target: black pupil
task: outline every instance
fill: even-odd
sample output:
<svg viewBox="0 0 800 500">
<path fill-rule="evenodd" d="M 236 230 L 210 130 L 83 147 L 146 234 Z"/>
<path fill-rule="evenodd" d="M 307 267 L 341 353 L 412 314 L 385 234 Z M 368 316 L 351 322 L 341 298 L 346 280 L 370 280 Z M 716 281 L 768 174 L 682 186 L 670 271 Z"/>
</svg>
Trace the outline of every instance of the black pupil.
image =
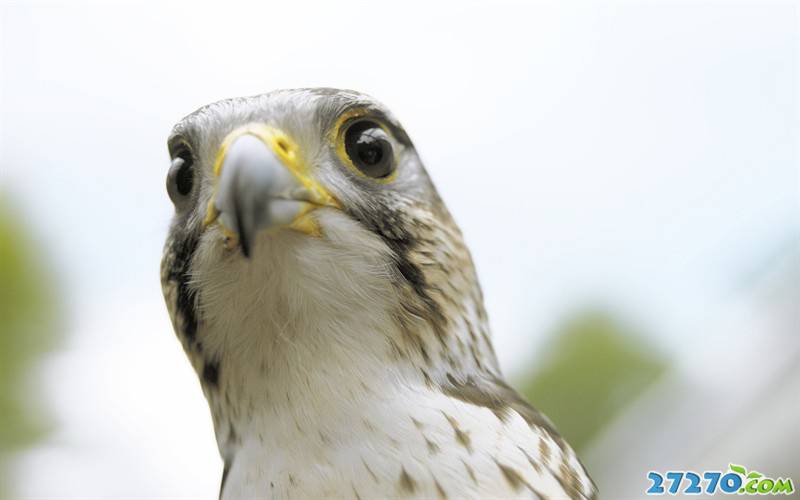
<svg viewBox="0 0 800 500">
<path fill-rule="evenodd" d="M 176 184 L 177 190 L 181 195 L 186 196 L 191 192 L 193 185 L 193 179 L 192 158 L 190 153 L 186 152 L 182 152 L 177 156 L 182 159 L 183 163 L 180 167 L 176 175 Z"/>
<path fill-rule="evenodd" d="M 362 134 L 361 138 L 357 141 L 357 147 L 358 155 L 362 162 L 371 166 L 379 163 L 384 155 L 380 144 L 377 144 L 375 140 L 366 134 Z"/>
<path fill-rule="evenodd" d="M 346 132 L 345 139 L 345 149 L 352 162 L 361 172 L 370 177 L 377 178 L 385 177 L 392 173 L 393 165 L 392 147 L 386 132 L 375 122 L 365 120 L 353 124 Z"/>
</svg>

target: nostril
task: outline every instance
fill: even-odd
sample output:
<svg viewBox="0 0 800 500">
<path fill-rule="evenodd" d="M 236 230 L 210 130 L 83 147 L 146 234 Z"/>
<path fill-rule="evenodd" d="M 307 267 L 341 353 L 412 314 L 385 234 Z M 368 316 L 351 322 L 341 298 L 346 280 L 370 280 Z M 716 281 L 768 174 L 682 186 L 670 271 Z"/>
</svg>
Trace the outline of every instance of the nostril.
<svg viewBox="0 0 800 500">
<path fill-rule="evenodd" d="M 289 152 L 289 146 L 286 141 L 282 139 L 279 139 L 275 142 L 277 142 L 277 146 L 283 151 L 281 152 L 288 154 Z"/>
</svg>

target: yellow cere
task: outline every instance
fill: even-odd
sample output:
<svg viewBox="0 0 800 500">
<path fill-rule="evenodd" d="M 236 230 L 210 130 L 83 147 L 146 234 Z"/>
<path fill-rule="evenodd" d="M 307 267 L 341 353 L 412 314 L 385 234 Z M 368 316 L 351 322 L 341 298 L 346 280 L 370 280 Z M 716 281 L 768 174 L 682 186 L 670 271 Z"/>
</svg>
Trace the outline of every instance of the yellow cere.
<svg viewBox="0 0 800 500">
<path fill-rule="evenodd" d="M 330 141 L 334 146 L 337 154 L 341 161 L 352 171 L 359 176 L 382 184 L 386 184 L 390 183 L 396 179 L 399 169 L 395 169 L 391 174 L 383 178 L 373 178 L 366 175 L 355 166 L 350 159 L 346 151 L 345 142 L 345 135 L 346 129 L 345 124 L 349 124 L 358 119 L 369 115 L 369 110 L 365 108 L 356 108 L 343 113 L 338 119 L 330 134 Z M 390 138 L 394 136 L 380 120 L 374 119 L 375 123 L 379 125 Z M 398 149 L 394 148 L 395 154 Z"/>
</svg>

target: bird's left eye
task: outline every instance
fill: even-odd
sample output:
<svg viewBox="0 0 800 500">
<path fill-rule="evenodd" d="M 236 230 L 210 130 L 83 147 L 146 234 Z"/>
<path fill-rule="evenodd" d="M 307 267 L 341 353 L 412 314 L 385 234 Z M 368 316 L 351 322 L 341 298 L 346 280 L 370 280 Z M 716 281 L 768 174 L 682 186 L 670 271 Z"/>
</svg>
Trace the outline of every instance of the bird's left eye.
<svg viewBox="0 0 800 500">
<path fill-rule="evenodd" d="M 181 150 L 175 154 L 171 164 L 167 179 L 167 187 L 168 193 L 173 203 L 177 204 L 190 195 L 194 184 L 194 178 L 193 157 L 190 151 L 186 150 Z"/>
<path fill-rule="evenodd" d="M 357 121 L 349 126 L 344 135 L 344 141 L 345 151 L 349 159 L 358 170 L 365 175 L 372 178 L 386 178 L 395 171 L 395 159 L 391 140 L 383 128 L 375 122 L 369 120 Z"/>
</svg>

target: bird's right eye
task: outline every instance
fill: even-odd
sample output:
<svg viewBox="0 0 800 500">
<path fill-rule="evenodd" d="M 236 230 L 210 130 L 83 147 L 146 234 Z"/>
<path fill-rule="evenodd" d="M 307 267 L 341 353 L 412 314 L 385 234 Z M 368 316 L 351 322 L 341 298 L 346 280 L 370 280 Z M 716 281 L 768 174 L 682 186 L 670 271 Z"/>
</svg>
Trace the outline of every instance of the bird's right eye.
<svg viewBox="0 0 800 500">
<path fill-rule="evenodd" d="M 375 121 L 364 119 L 353 123 L 345 130 L 343 140 L 344 150 L 350 165 L 363 175 L 375 179 L 387 179 L 396 169 L 395 157 L 391 141 L 385 129 Z"/>
<path fill-rule="evenodd" d="M 191 194 L 194 183 L 194 170 L 193 166 L 194 162 L 191 152 L 187 149 L 182 149 L 175 154 L 172 160 L 167 179 L 167 187 L 168 193 L 171 199 L 176 205 L 185 199 Z"/>
</svg>

